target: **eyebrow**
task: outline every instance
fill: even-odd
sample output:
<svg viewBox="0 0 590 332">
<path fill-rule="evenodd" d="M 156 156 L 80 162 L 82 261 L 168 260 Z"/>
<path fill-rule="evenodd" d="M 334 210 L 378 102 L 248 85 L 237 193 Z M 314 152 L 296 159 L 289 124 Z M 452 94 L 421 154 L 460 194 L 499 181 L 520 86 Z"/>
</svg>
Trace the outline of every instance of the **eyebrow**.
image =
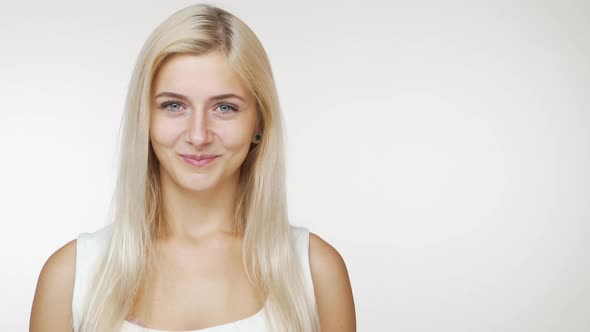
<svg viewBox="0 0 590 332">
<path fill-rule="evenodd" d="M 153 98 L 155 99 L 166 96 L 185 100 L 189 99 L 184 95 L 171 92 L 162 92 L 158 94 Z M 244 98 L 236 94 L 230 93 L 226 93 L 228 94 L 223 94 L 210 97 L 209 100 L 217 100 L 229 98 L 236 98 L 241 100 L 245 102 Z"/>
</svg>

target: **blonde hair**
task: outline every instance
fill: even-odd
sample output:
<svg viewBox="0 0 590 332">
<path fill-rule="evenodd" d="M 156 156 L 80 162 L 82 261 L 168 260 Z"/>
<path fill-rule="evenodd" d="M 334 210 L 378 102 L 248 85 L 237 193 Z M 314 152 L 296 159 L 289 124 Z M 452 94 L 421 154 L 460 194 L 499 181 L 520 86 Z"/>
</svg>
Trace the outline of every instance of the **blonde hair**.
<svg viewBox="0 0 590 332">
<path fill-rule="evenodd" d="M 82 316 L 80 330 L 91 332 L 117 330 L 131 311 L 145 277 L 155 266 L 156 239 L 160 236 L 163 224 L 158 162 L 149 139 L 149 114 L 153 79 L 164 60 L 175 54 L 201 55 L 211 51 L 220 51 L 227 56 L 228 63 L 256 99 L 262 137 L 261 142 L 250 151 L 242 165 L 234 221 L 234 232 L 243 238 L 243 262 L 246 273 L 251 282 L 266 295 L 265 316 L 270 331 L 319 331 L 319 322 L 315 300 L 305 289 L 304 278 L 296 252 L 296 245 L 288 219 L 286 202 L 283 125 L 279 101 L 270 64 L 264 48 L 252 30 L 238 18 L 225 10 L 208 4 L 197 4 L 181 9 L 162 22 L 149 37 L 141 50 L 130 81 L 121 128 L 118 176 L 109 212 L 112 222 L 112 235 L 103 260 L 96 275 L 86 308 Z"/>
</svg>

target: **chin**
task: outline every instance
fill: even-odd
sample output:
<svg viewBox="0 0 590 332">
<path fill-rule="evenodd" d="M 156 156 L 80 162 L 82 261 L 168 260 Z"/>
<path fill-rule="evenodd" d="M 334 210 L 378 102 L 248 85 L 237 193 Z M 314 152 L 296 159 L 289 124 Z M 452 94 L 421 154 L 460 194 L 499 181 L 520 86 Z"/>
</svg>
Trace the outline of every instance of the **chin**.
<svg viewBox="0 0 590 332">
<path fill-rule="evenodd" d="M 196 192 L 199 191 L 205 191 L 209 190 L 213 188 L 217 185 L 217 181 L 213 181 L 212 179 L 189 179 L 191 180 L 182 181 L 184 182 L 180 185 L 183 187 L 187 190 Z"/>
</svg>

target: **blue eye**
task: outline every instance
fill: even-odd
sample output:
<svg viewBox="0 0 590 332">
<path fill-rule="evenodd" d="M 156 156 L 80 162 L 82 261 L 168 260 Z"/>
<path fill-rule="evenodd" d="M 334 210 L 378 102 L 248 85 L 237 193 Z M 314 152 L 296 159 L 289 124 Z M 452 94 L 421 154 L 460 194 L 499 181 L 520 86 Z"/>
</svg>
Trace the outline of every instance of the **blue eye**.
<svg viewBox="0 0 590 332">
<path fill-rule="evenodd" d="M 226 107 L 225 110 L 227 111 L 221 111 L 221 113 L 224 113 L 237 112 L 238 110 L 236 106 L 232 104 L 226 103 L 221 103 L 217 106 L 221 108 L 219 109 L 222 110 L 221 107 Z"/>
<path fill-rule="evenodd" d="M 170 103 L 165 103 L 161 105 L 161 108 L 165 108 L 168 111 L 170 111 L 174 113 L 178 112 L 179 108 L 173 109 L 168 108 L 169 105 L 181 105 L 181 104 L 174 102 L 168 102 Z"/>
</svg>

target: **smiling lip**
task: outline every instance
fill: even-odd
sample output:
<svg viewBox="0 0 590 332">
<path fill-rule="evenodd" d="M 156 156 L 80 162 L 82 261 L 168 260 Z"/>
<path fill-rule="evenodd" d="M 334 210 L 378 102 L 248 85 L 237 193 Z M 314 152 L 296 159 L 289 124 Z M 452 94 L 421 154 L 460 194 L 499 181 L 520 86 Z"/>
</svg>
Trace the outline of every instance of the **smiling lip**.
<svg viewBox="0 0 590 332">
<path fill-rule="evenodd" d="M 201 161 L 205 159 L 213 159 L 219 156 L 220 155 L 205 154 L 207 155 L 192 155 L 180 154 L 182 157 L 195 160 L 197 161 Z"/>
<path fill-rule="evenodd" d="M 184 161 L 191 165 L 191 166 L 198 167 L 204 167 L 210 164 L 216 160 L 219 155 L 203 155 L 199 156 L 189 155 L 180 155 Z"/>
</svg>

